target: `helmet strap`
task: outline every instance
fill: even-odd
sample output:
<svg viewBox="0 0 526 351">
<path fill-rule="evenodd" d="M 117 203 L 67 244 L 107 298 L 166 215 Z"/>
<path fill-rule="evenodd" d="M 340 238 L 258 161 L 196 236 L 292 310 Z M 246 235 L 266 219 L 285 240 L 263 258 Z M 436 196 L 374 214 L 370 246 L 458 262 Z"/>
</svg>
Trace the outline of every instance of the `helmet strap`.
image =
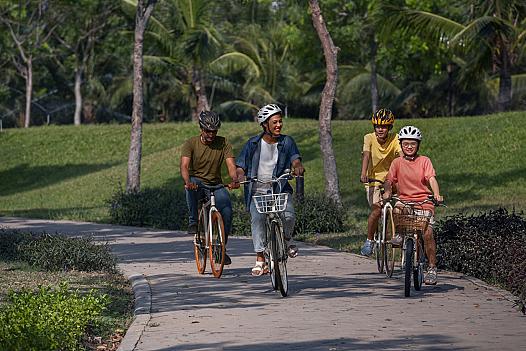
<svg viewBox="0 0 526 351">
<path fill-rule="evenodd" d="M 267 135 L 274 139 L 278 139 L 279 137 L 279 135 L 277 136 L 274 135 L 269 131 L 270 129 L 268 125 L 269 118 L 267 121 L 263 122 L 261 125 L 264 131 L 264 135 Z"/>
</svg>

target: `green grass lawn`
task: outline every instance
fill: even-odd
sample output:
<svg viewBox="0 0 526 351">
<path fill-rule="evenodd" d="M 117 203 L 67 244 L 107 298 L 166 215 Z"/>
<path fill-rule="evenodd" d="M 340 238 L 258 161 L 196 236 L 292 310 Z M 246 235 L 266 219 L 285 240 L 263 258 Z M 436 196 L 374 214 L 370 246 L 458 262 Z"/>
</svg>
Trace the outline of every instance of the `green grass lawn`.
<svg viewBox="0 0 526 351">
<path fill-rule="evenodd" d="M 81 220 L 103 222 L 109 220 L 105 202 L 117 189 L 125 185 L 130 131 L 130 125 L 102 125 L 37 127 L 28 129 L 9 129 L 0 133 L 0 215 Z M 511 209 L 524 210 L 526 202 L 526 148 L 521 146 L 526 134 L 522 121 L 526 116 L 526 111 L 475 117 L 396 120 L 395 132 L 408 123 L 419 127 L 425 136 L 420 151 L 432 159 L 443 194 L 449 207 L 437 214 L 439 216 L 461 212 L 472 213 L 501 206 Z M 182 186 L 178 168 L 180 147 L 185 139 L 198 133 L 198 125 L 189 123 L 144 124 L 141 187 Z M 371 131 L 370 121 L 334 121 L 332 125 L 334 146 L 337 162 L 341 193 L 349 214 L 349 222 L 356 228 L 363 227 L 368 211 L 363 188 L 359 182 L 360 156 L 364 134 Z M 305 191 L 324 191 L 323 165 L 318 142 L 318 124 L 316 120 L 286 119 L 283 132 L 294 137 L 303 156 L 306 172 Z M 237 155 L 246 139 L 259 131 L 257 123 L 224 123 L 219 135 L 225 135 L 233 144 Z"/>
</svg>

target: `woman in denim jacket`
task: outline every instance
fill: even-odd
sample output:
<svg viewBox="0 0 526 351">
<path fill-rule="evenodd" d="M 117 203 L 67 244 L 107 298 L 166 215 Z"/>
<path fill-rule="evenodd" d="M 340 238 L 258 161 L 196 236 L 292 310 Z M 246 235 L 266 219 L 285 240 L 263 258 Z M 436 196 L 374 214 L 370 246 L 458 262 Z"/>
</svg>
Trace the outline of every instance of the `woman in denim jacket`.
<svg viewBox="0 0 526 351">
<path fill-rule="evenodd" d="M 280 134 L 283 126 L 282 111 L 276 104 L 269 104 L 260 109 L 258 113 L 258 123 L 264 128 L 262 133 L 249 139 L 245 145 L 236 161 L 238 179 L 249 178 L 257 178 L 261 180 L 269 180 L 280 176 L 288 169 L 293 169 L 294 175 L 301 176 L 304 172 L 301 157 L 295 142 L 290 136 Z M 268 268 L 265 262 L 264 252 L 265 246 L 265 215 L 258 213 L 251 197 L 255 194 L 266 194 L 271 185 L 256 183 L 247 183 L 245 187 L 244 196 L 246 206 L 251 215 L 251 227 L 254 249 L 257 255 L 255 265 L 252 269 L 252 275 L 259 276 L 268 272 Z M 284 235 L 287 242 L 289 257 L 296 257 L 298 251 L 296 245 L 290 245 L 294 228 L 295 214 L 292 201 L 288 201 L 284 216 Z M 281 190 L 292 194 L 293 189 L 285 178 L 282 184 Z"/>
</svg>

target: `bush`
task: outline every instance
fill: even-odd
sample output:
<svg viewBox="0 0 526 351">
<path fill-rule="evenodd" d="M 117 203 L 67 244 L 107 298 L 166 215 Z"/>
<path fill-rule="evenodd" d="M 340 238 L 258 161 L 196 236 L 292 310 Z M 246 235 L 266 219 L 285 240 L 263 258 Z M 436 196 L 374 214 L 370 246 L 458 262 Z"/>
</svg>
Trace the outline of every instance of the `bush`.
<svg viewBox="0 0 526 351">
<path fill-rule="evenodd" d="M 145 188 L 139 192 L 133 193 L 127 193 L 121 189 L 116 192 L 108 202 L 111 222 L 122 225 L 135 226 L 141 226 L 177 230 L 186 230 L 187 226 L 188 211 L 186 203 L 186 199 L 184 191 L 178 191 L 173 189 L 159 188 Z"/>
<path fill-rule="evenodd" d="M 92 291 L 82 297 L 77 291 L 69 292 L 66 284 L 61 284 L 58 289 L 52 289 L 48 287 L 41 287 L 35 292 L 25 290 L 18 293 L 11 292 L 8 297 L 8 302 L 0 311 L 0 344 L 4 350 L 23 351 L 38 350 L 81 350 L 81 339 L 90 325 L 97 322 L 98 318 L 108 303 L 106 295 L 97 295 Z"/>
<path fill-rule="evenodd" d="M 117 224 L 133 226 L 141 226 L 177 230 L 186 230 L 188 213 L 184 191 L 180 191 L 161 188 L 147 188 L 139 192 L 129 194 L 119 189 L 108 202 L 111 221 Z M 345 212 L 323 194 L 306 194 L 302 203 L 295 201 L 296 219 L 295 234 L 306 234 L 332 232 L 340 232 L 345 230 L 344 224 Z M 230 192 L 233 210 L 232 229 L 232 235 L 251 235 L 250 214 L 245 210 L 243 192 Z"/>
<path fill-rule="evenodd" d="M 10 232 L 3 230 L 0 233 L 0 240 L 2 251 L 0 251 L 0 258 L 8 260 L 18 260 L 27 262 L 32 266 L 49 271 L 67 270 L 92 271 L 103 271 L 112 273 L 116 271 L 116 259 L 112 254 L 108 244 L 95 243 L 91 237 L 70 237 L 59 234 L 52 235 L 44 233 L 40 234 L 25 233 L 14 231 Z"/>
<path fill-rule="evenodd" d="M 503 287 L 519 297 L 519 302 L 523 310 L 526 299 L 526 220 L 515 213 L 509 213 L 504 209 L 499 209 L 475 216 L 466 217 L 461 215 L 455 216 L 438 223 L 436 230 L 438 266 L 442 268 L 467 274 L 481 279 L 489 283 L 496 284 Z"/>
<path fill-rule="evenodd" d="M 296 219 L 295 234 L 311 234 L 320 233 L 341 232 L 345 231 L 344 220 L 346 215 L 344 209 L 337 206 L 335 202 L 324 194 L 320 193 L 316 193 L 312 194 L 305 194 L 303 202 L 295 201 Z"/>
</svg>

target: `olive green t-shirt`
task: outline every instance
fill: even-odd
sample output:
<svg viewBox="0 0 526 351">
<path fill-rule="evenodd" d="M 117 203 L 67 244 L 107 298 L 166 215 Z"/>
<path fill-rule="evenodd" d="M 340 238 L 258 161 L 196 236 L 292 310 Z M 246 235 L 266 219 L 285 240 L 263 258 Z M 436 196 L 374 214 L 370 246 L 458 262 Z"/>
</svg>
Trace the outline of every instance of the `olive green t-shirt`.
<svg viewBox="0 0 526 351">
<path fill-rule="evenodd" d="M 209 145 L 203 144 L 200 140 L 200 136 L 196 136 L 189 139 L 183 144 L 181 154 L 182 157 L 188 157 L 191 159 L 189 167 L 189 175 L 203 180 L 205 184 L 214 185 L 222 183 L 221 172 L 222 163 L 228 158 L 234 158 L 232 146 L 224 137 L 216 136 L 213 142 Z"/>
</svg>

